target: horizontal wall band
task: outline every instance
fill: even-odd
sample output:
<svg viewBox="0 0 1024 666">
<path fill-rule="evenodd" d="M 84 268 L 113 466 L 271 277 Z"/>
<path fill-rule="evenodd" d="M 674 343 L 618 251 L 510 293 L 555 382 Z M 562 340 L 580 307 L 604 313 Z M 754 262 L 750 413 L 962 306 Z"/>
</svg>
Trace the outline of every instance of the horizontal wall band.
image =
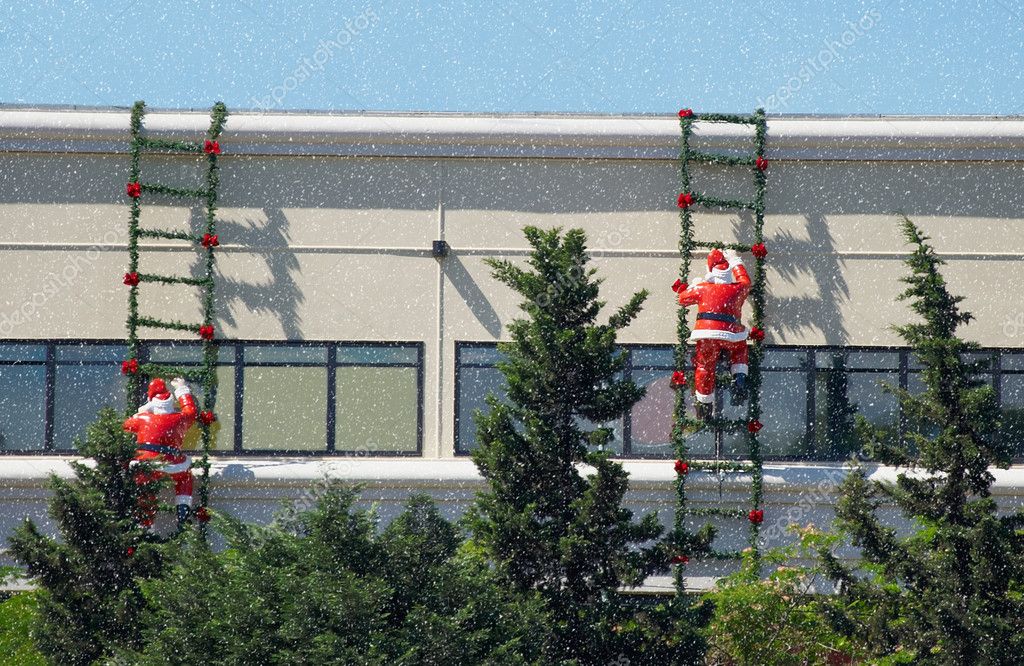
<svg viewBox="0 0 1024 666">
<path fill-rule="evenodd" d="M 217 252 L 252 254 L 290 253 L 301 254 L 360 254 L 417 257 L 433 257 L 431 247 L 391 247 L 324 245 L 263 246 L 253 245 L 219 244 Z M 24 242 L 0 242 L 0 251 L 107 252 L 126 252 L 127 245 L 100 245 L 86 242 L 70 243 Z M 642 249 L 612 249 L 590 248 L 587 253 L 594 257 L 647 258 L 679 258 L 678 250 Z M 956 260 L 1017 260 L 1024 259 L 1024 254 L 1017 252 L 940 252 L 934 253 L 939 257 Z M 528 256 L 531 248 L 471 248 L 451 247 L 452 254 L 467 256 Z M 835 250 L 826 255 L 859 259 L 906 259 L 910 253 L 895 251 L 857 251 Z M 140 243 L 147 251 L 194 252 L 195 247 L 182 243 Z M 789 252 L 784 249 L 775 249 L 776 255 L 789 256 L 820 256 L 821 252 Z M 696 249 L 691 256 L 703 256 L 707 252 Z"/>
<path fill-rule="evenodd" d="M 678 118 L 671 116 L 620 116 L 354 113 L 342 114 L 237 112 L 228 121 L 223 142 L 226 155 L 303 155 L 389 157 L 633 159 L 674 160 L 678 155 Z M 774 117 L 768 120 L 768 159 L 799 160 L 1021 161 L 1024 157 L 1024 120 L 1014 117 L 809 117 Z M 0 107 L 0 151 L 51 153 L 127 153 L 128 111 L 119 109 L 27 109 Z M 701 150 L 730 153 L 749 152 L 751 128 L 697 121 L 693 138 Z M 166 111 L 146 114 L 147 135 L 157 138 L 201 136 L 206 130 L 207 114 L 198 112 Z"/>
</svg>

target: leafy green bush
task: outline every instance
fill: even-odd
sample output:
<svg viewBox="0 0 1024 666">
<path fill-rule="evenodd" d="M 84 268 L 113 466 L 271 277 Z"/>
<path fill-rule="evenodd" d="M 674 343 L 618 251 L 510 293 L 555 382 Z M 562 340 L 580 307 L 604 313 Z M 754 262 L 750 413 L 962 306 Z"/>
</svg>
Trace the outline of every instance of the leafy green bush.
<svg viewBox="0 0 1024 666">
<path fill-rule="evenodd" d="M 20 666 L 33 666 L 46 664 L 45 658 L 36 648 L 30 633 L 32 627 L 38 619 L 38 603 L 35 595 L 31 593 L 16 593 L 0 603 L 0 653 L 5 663 L 16 664 Z"/>
<path fill-rule="evenodd" d="M 807 664 L 848 664 L 862 651 L 854 644 L 834 629 L 829 617 L 829 608 L 818 595 L 823 578 L 815 567 L 786 565 L 797 558 L 812 556 L 817 548 L 836 539 L 809 527 L 795 531 L 800 537 L 798 546 L 769 551 L 762 556 L 762 563 L 772 567 L 767 577 L 762 577 L 752 554 L 747 554 L 739 571 L 720 580 L 715 590 L 705 597 L 716 608 L 708 630 L 708 663 L 735 666 L 799 666 Z"/>
<path fill-rule="evenodd" d="M 535 663 L 538 647 L 534 629 L 545 622 L 538 603 L 512 597 L 477 555 L 463 546 L 455 528 L 441 517 L 429 498 L 412 497 L 405 512 L 378 534 L 373 513 L 355 509 L 356 491 L 333 483 L 320 494 L 314 508 L 266 528 L 247 525 L 222 515 L 213 524 L 227 537 L 228 549 L 217 553 L 194 541 L 175 544 L 174 563 L 163 578 L 141 584 L 148 605 L 144 649 L 121 654 L 133 664 L 284 664 L 299 663 L 428 664 Z"/>
</svg>

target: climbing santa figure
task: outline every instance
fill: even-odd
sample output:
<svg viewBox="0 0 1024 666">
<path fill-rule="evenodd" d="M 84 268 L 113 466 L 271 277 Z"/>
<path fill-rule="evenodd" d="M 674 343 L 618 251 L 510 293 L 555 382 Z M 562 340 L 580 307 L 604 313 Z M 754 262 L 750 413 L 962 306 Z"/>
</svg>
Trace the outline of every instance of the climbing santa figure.
<svg viewBox="0 0 1024 666">
<path fill-rule="evenodd" d="M 135 460 L 152 464 L 153 472 L 139 472 L 135 477 L 139 486 L 169 475 L 174 485 L 178 527 L 182 529 L 191 516 L 193 482 L 191 469 L 192 459 L 182 451 L 182 444 L 186 433 L 195 421 L 198 413 L 195 401 L 185 380 L 179 377 L 170 381 L 174 391 L 172 396 L 163 379 L 157 378 L 151 381 L 148 388 L 148 401 L 140 407 L 137 413 L 124 422 L 124 430 L 136 434 L 137 448 Z M 142 525 L 148 529 L 152 529 L 157 507 L 156 496 L 143 498 L 140 506 L 143 516 Z"/>
<path fill-rule="evenodd" d="M 714 400 L 716 367 L 721 353 L 728 353 L 732 378 L 732 404 L 740 404 L 746 399 L 748 363 L 747 331 L 740 321 L 742 307 L 751 287 L 751 281 L 738 253 L 729 249 L 723 251 L 716 248 L 710 251 L 707 258 L 708 272 L 701 282 L 679 291 L 678 299 L 681 306 L 697 306 L 698 310 L 696 324 L 690 336 L 695 343 L 694 366 L 695 409 L 698 420 L 708 420 L 712 415 Z"/>
</svg>

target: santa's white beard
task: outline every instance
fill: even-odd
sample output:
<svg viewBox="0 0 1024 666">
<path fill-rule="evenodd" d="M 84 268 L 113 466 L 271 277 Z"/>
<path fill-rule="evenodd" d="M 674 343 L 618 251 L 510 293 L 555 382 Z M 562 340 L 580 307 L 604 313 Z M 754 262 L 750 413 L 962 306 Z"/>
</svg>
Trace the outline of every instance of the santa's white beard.
<svg viewBox="0 0 1024 666">
<path fill-rule="evenodd" d="M 705 282 L 719 284 L 730 284 L 735 282 L 735 278 L 732 269 L 713 269 L 708 272 L 703 281 Z"/>
</svg>

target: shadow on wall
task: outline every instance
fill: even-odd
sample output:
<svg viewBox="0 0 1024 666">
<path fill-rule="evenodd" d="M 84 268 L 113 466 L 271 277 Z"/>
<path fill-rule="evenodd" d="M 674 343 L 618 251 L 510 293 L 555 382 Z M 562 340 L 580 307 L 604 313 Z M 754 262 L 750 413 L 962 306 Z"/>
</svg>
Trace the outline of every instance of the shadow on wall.
<svg viewBox="0 0 1024 666">
<path fill-rule="evenodd" d="M 218 220 L 218 235 L 227 242 L 245 247 L 259 248 L 259 255 L 266 265 L 269 281 L 263 282 L 246 281 L 224 275 L 218 270 L 215 309 L 220 324 L 238 328 L 238 315 L 239 310 L 275 318 L 279 323 L 287 340 L 303 339 L 302 322 L 299 309 L 305 298 L 295 278 L 301 268 L 294 252 L 289 249 L 289 220 L 280 208 L 263 208 L 266 221 L 250 218 L 241 223 L 228 220 Z M 193 209 L 191 222 L 193 233 L 201 230 L 205 223 L 202 209 Z M 198 254 L 191 267 L 192 276 L 201 276 L 204 271 L 204 258 Z"/>
<path fill-rule="evenodd" d="M 271 277 L 267 283 L 225 278 L 218 289 L 223 323 L 235 326 L 240 308 L 276 318 L 289 339 L 302 339 L 300 307 L 305 300 L 297 282 L 300 265 L 290 246 L 288 208 L 325 208 L 361 210 L 390 207 L 430 209 L 429 192 L 440 191 L 448 209 L 480 211 L 477 224 L 502 224 L 505 218 L 488 220 L 488 211 L 552 215 L 551 225 L 572 226 L 574 214 L 665 210 L 672 226 L 676 223 L 664 193 L 674 191 L 675 165 L 581 163 L 569 166 L 552 163 L 497 163 L 450 166 L 451 179 L 442 184 L 420 164 L 389 159 L 376 164 L 362 160 L 288 161 L 266 171 L 251 161 L 240 164 L 233 180 L 254 179 L 243 192 L 232 192 L 233 206 L 263 207 L 267 221 L 222 222 L 223 235 L 233 243 L 258 247 Z M 1005 185 L 1024 185 L 1024 177 L 999 166 L 967 164 L 954 168 L 944 164 L 820 162 L 781 164 L 773 169 L 768 195 L 769 241 L 773 254 L 767 300 L 772 322 L 788 338 L 820 337 L 828 345 L 848 345 L 851 335 L 842 317 L 843 305 L 851 297 L 843 251 L 862 250 L 863 239 L 878 238 L 891 249 L 901 248 L 893 217 L 898 210 L 924 218 L 947 217 L 929 229 L 940 243 L 947 234 L 952 240 L 969 232 L 957 217 L 1013 218 L 1018 213 Z M 502 322 L 491 304 L 495 295 L 483 291 L 459 258 L 457 249 L 444 261 L 445 276 L 489 335 L 500 338 Z M 723 194 L 735 190 L 734 172 L 710 170 L 702 174 L 700 186 Z M 753 219 L 746 215 L 734 219 L 732 232 L 736 238 L 748 238 Z M 793 217 L 792 226 L 779 228 L 771 223 L 771 216 Z M 520 225 L 509 229 L 517 245 L 522 243 Z M 772 292 L 797 291 L 798 296 L 776 297 Z M 797 289 L 773 289 L 783 281 Z M 357 235 L 362 226 L 354 223 L 351 232 Z M 970 199 L 959 193 L 975 192 Z"/>
<path fill-rule="evenodd" d="M 266 276 L 235 272 L 218 282 L 218 314 L 223 325 L 235 327 L 247 311 L 276 319 L 287 338 L 302 339 L 304 326 L 301 315 L 310 287 L 292 243 L 305 244 L 309 229 L 291 229 L 288 214 L 293 209 L 328 209 L 339 213 L 324 228 L 327 243 L 376 243 L 380 237 L 395 245 L 428 248 L 437 226 L 432 213 L 440 198 L 449 212 L 448 234 L 468 246 L 480 226 L 497 225 L 510 246 L 522 246 L 521 226 L 507 221 L 521 215 L 525 222 L 564 227 L 609 224 L 609 212 L 628 229 L 634 214 L 645 215 L 645 229 L 636 231 L 639 245 L 661 250 L 675 250 L 677 223 L 671 195 L 677 188 L 676 166 L 671 162 L 568 160 L 415 160 L 355 158 L 262 158 L 234 156 L 222 160 L 222 207 L 263 211 L 265 220 L 256 215 L 219 222 L 223 242 L 256 248 L 248 260 L 265 263 Z M 843 258 L 844 251 L 902 250 L 893 214 L 901 210 L 922 224 L 942 252 L 963 244 L 992 251 L 1019 248 L 1019 232 L 1009 228 L 1021 220 L 1018 193 L 1024 189 L 1024 172 L 1018 165 L 993 163 L 829 162 L 779 162 L 769 170 L 768 211 L 772 277 L 768 295 L 773 325 L 797 339 L 812 330 L 829 344 L 842 345 L 852 336 L 843 322 L 843 305 L 855 287 L 846 278 L 856 262 L 873 261 L 873 257 Z M 126 230 L 123 189 L 128 162 L 124 156 L 73 155 L 2 155 L 0 165 L 0 212 L 10 204 L 10 214 L 35 224 L 9 224 L 4 237 L 12 242 L 51 238 L 56 242 L 89 233 L 98 241 L 113 227 Z M 445 266 L 448 279 L 486 330 L 498 338 L 501 324 L 492 304 L 497 296 L 469 279 L 472 269 L 459 261 L 457 243 Z M 148 157 L 145 178 L 175 184 L 194 184 L 196 164 L 180 158 Z M 710 170 L 697 186 L 728 195 L 734 181 L 723 171 Z M 772 297 L 773 286 L 796 285 L 794 297 Z M 742 238 L 749 233 L 749 219 L 741 217 L 732 231 Z M 35 213 L 17 204 L 47 204 L 47 214 Z M 202 218 L 193 211 L 189 222 L 198 230 Z M 780 226 L 771 218 L 784 216 L 794 221 Z M 117 206 L 118 218 L 111 219 L 109 206 Z"/>
<path fill-rule="evenodd" d="M 772 296 L 772 280 L 768 280 L 767 305 L 771 310 L 772 328 L 797 336 L 805 336 L 808 330 L 818 330 L 827 345 L 847 345 L 850 336 L 841 317 L 835 316 L 841 310 L 840 305 L 849 298 L 850 292 L 844 273 L 845 263 L 837 252 L 832 235 L 823 214 L 814 214 L 807 217 L 805 228 L 807 239 L 799 239 L 789 230 L 775 235 L 771 242 L 773 249 L 788 260 L 771 263 L 777 277 L 791 284 L 798 284 L 808 279 L 817 286 L 817 294 L 794 297 L 776 298 Z"/>
<path fill-rule="evenodd" d="M 465 266 L 455 253 L 450 253 L 444 260 L 442 264 L 444 275 L 449 284 L 453 285 L 474 316 L 490 335 L 496 338 L 501 337 L 502 329 L 502 324 L 486 293 L 482 291 L 470 273 L 466 270 Z"/>
</svg>

